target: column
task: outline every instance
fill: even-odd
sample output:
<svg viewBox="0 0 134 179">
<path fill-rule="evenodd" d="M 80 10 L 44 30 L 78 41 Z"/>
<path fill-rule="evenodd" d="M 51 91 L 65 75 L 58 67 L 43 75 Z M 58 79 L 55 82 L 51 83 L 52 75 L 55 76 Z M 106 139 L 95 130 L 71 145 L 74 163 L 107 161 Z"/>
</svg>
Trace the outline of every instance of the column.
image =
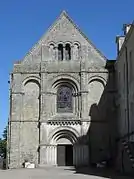
<svg viewBox="0 0 134 179">
<path fill-rule="evenodd" d="M 51 146 L 48 146 L 49 155 L 49 159 L 48 164 L 51 165 L 51 148 L 52 150 Z"/>
<path fill-rule="evenodd" d="M 88 119 L 88 102 L 87 104 L 88 100 L 88 75 L 86 69 L 87 71 L 86 67 L 86 63 L 82 61 L 81 62 L 81 117 L 84 119 Z"/>
<path fill-rule="evenodd" d="M 83 165 L 85 161 L 84 160 L 84 154 L 83 149 L 84 151 L 84 146 L 82 144 L 81 149 L 81 164 Z"/>
<path fill-rule="evenodd" d="M 56 161 L 57 157 L 56 159 L 57 155 L 56 154 L 57 150 L 57 146 L 53 145 L 49 145 L 45 148 L 47 148 L 46 152 L 47 150 L 46 154 L 47 158 L 46 163 L 48 165 L 55 165 L 58 163 Z"/>
<path fill-rule="evenodd" d="M 73 47 L 75 46 L 72 45 L 70 46 L 71 50 L 71 60 L 75 60 L 73 58 Z"/>
<path fill-rule="evenodd" d="M 53 159 L 54 151 L 54 146 L 52 146 L 51 149 L 51 164 L 54 165 Z"/>
<path fill-rule="evenodd" d="M 76 166 L 79 166 L 81 161 L 80 160 L 80 156 L 81 158 L 80 154 L 81 156 L 80 149 L 80 145 L 76 145 L 75 148 L 75 156 Z"/>
<path fill-rule="evenodd" d="M 58 60 L 58 46 L 55 46 L 55 60 L 59 61 Z"/>
<path fill-rule="evenodd" d="M 49 162 L 49 150 L 47 145 L 46 147 L 46 162 L 47 166 Z"/>
<path fill-rule="evenodd" d="M 83 145 L 83 163 L 84 165 L 88 165 L 89 161 L 89 156 L 88 151 L 89 153 L 88 149 L 88 145 Z"/>
<path fill-rule="evenodd" d="M 74 148 L 74 157 L 73 162 L 74 160 L 74 165 L 78 166 L 87 165 L 88 163 L 88 155 L 89 157 L 88 152 L 88 145 L 75 145 Z"/>
<path fill-rule="evenodd" d="M 63 59 L 65 62 L 66 58 L 66 50 L 64 45 L 63 47 Z"/>
<path fill-rule="evenodd" d="M 73 145 L 73 164 L 76 165 L 76 155 L 75 157 L 76 154 L 75 149 L 75 145 Z"/>
<path fill-rule="evenodd" d="M 55 145 L 54 148 L 54 164 L 57 165 L 57 145 Z"/>
<path fill-rule="evenodd" d="M 52 165 L 56 165 L 56 147 L 57 146 L 53 145 L 51 151 L 51 163 Z"/>
</svg>

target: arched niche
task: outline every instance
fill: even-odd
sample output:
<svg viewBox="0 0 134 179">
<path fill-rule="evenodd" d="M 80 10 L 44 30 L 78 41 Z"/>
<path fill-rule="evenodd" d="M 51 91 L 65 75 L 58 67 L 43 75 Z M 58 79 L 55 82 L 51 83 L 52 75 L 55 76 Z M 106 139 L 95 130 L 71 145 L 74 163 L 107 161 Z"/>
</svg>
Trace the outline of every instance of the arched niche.
<svg viewBox="0 0 134 179">
<path fill-rule="evenodd" d="M 55 58 L 55 52 L 56 54 L 55 49 L 55 44 L 54 43 L 50 43 L 49 46 L 49 55 L 50 59 L 54 60 Z"/>
<path fill-rule="evenodd" d="M 95 78 L 91 80 L 90 81 L 88 85 L 88 104 L 89 114 L 91 117 L 91 113 L 98 116 L 99 112 L 99 105 L 100 101 L 102 98 L 104 90 L 105 85 L 104 81 L 98 78 Z"/>
<path fill-rule="evenodd" d="M 80 47 L 79 43 L 75 42 L 73 45 L 73 58 L 74 60 L 78 60 L 79 59 L 79 55 Z"/>
<path fill-rule="evenodd" d="M 34 79 L 30 79 L 26 81 L 25 82 L 23 86 L 24 95 L 23 98 L 23 116 L 24 120 L 37 121 L 39 116 L 39 91 L 40 89 L 38 81 Z"/>
</svg>

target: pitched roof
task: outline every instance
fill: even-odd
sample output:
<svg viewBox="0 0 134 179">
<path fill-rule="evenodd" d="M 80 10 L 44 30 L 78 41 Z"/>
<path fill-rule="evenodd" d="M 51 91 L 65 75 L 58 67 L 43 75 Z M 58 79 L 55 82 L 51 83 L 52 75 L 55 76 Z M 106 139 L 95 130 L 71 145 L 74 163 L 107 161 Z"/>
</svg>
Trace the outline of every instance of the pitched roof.
<svg viewBox="0 0 134 179">
<path fill-rule="evenodd" d="M 35 49 L 42 44 L 43 40 L 47 33 L 49 33 L 53 27 L 57 24 L 62 17 L 66 17 L 67 19 L 78 31 L 87 41 L 98 53 L 100 56 L 106 60 L 108 59 L 95 47 L 95 46 L 87 37 L 80 29 L 74 22 L 70 17 L 65 10 L 63 10 L 60 15 L 55 21 L 48 29 L 43 35 L 40 39 L 31 49 L 26 55 L 24 58 L 28 56 L 30 54 L 32 54 Z"/>
</svg>

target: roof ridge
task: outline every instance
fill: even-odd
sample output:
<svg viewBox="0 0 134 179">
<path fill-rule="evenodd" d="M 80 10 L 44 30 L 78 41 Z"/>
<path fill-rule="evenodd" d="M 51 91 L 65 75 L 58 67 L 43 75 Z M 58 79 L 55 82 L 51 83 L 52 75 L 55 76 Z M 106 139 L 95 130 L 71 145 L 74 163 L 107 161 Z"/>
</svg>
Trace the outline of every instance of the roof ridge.
<svg viewBox="0 0 134 179">
<path fill-rule="evenodd" d="M 97 47 L 96 49 L 96 47 L 89 39 L 85 34 L 86 33 L 83 33 L 81 29 L 79 27 L 68 14 L 64 9 L 61 14 L 61 15 L 65 15 L 66 17 L 72 24 L 79 32 L 91 45 L 101 56 L 107 60 L 107 58 L 102 54 L 100 50 L 99 51 Z"/>
<path fill-rule="evenodd" d="M 24 59 L 29 55 L 31 55 L 34 49 L 37 49 L 35 48 L 39 45 L 41 45 L 43 38 L 53 27 L 58 21 L 62 16 L 66 14 L 67 15 L 66 11 L 64 9 L 56 19 L 48 28 L 40 38 L 30 49 L 26 54 L 23 59 Z"/>
</svg>

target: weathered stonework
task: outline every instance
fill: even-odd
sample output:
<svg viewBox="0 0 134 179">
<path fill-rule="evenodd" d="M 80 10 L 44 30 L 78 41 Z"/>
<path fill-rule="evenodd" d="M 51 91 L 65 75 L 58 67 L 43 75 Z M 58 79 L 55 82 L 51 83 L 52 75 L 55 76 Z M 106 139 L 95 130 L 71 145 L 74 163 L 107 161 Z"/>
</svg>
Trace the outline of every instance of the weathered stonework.
<svg viewBox="0 0 134 179">
<path fill-rule="evenodd" d="M 117 44 L 117 54 L 118 52 L 117 60 L 115 65 L 116 75 L 117 92 L 116 101 L 116 106 L 118 123 L 117 124 L 118 131 L 117 156 L 116 163 L 116 167 L 119 171 L 124 172 L 131 174 L 133 174 L 134 164 L 134 155 L 133 151 L 134 143 L 134 119 L 133 121 L 134 113 L 134 74 L 133 67 L 134 63 L 133 59 L 134 49 L 133 45 L 134 39 L 134 25 L 133 23 L 131 24 L 125 24 L 124 29 L 124 36 L 118 36 L 116 40 Z"/>
<path fill-rule="evenodd" d="M 21 167 L 25 159 L 36 164 L 49 165 L 58 165 L 58 145 L 73 145 L 73 165 L 85 165 L 96 162 L 112 154 L 110 153 L 109 148 L 114 144 L 110 144 L 109 141 L 113 137 L 113 131 L 109 130 L 111 127 L 111 120 L 113 120 L 110 115 L 111 113 L 110 108 L 113 101 L 113 96 L 107 89 L 111 82 L 109 78 L 109 71 L 106 67 L 107 60 L 94 46 L 76 26 L 64 11 L 54 24 L 36 45 L 31 50 L 19 64 L 15 64 L 11 77 L 11 87 L 9 133 L 9 148 L 8 159 L 9 167 L 12 168 Z M 71 87 L 72 93 L 72 112 L 57 113 L 57 99 L 58 89 L 64 85 Z M 63 57 L 62 61 L 59 60 L 59 44 L 63 44 Z M 70 44 L 71 52 L 66 52 L 66 44 Z M 71 56 L 71 60 L 66 60 L 66 58 L 70 58 L 69 55 Z M 106 111 L 106 105 L 109 110 L 109 112 Z M 68 53 L 68 57 L 64 55 Z"/>
</svg>

